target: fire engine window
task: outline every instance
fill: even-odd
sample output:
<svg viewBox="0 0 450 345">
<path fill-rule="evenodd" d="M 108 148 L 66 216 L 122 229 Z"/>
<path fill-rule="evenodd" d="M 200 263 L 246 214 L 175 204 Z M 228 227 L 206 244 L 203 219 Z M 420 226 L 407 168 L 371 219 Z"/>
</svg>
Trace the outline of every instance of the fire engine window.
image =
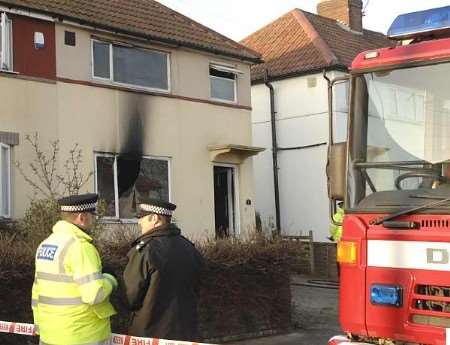
<svg viewBox="0 0 450 345">
<path fill-rule="evenodd" d="M 170 163 L 167 158 L 143 157 L 131 157 L 124 155 L 113 155 L 97 154 L 96 159 L 97 165 L 96 169 L 97 191 L 100 198 L 106 202 L 107 208 L 105 216 L 124 219 L 131 219 L 136 218 L 136 204 L 140 202 L 143 198 L 158 198 L 169 201 L 170 199 L 170 183 L 169 179 Z"/>
</svg>

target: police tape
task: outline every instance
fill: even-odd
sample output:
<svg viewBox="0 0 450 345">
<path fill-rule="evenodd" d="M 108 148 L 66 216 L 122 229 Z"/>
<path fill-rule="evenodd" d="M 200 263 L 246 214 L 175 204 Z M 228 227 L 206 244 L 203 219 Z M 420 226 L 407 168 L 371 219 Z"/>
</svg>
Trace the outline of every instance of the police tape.
<svg viewBox="0 0 450 345">
<path fill-rule="evenodd" d="M 179 341 L 170 340 L 153 338 L 145 338 L 126 335 L 112 333 L 112 344 L 115 345 L 212 345 L 214 344 L 197 343 L 193 342 Z M 37 336 L 36 331 L 35 325 L 26 323 L 21 323 L 0 321 L 0 333 L 6 333 L 22 335 L 33 336 Z"/>
</svg>

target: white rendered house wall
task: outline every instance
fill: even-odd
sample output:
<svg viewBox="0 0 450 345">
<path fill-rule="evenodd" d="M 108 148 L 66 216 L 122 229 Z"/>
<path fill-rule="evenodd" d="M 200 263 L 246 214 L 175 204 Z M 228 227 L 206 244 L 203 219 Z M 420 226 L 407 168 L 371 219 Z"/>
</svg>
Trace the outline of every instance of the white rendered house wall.
<svg viewBox="0 0 450 345">
<path fill-rule="evenodd" d="M 275 92 L 275 103 L 278 144 L 279 148 L 291 148 L 315 145 L 314 147 L 279 151 L 278 155 L 279 173 L 280 213 L 282 234 L 295 235 L 313 230 L 315 241 L 327 241 L 329 223 L 327 190 L 325 169 L 327 160 L 328 121 L 327 83 L 321 73 L 272 82 Z M 271 134 L 269 89 L 263 84 L 252 86 L 252 115 L 253 145 L 267 147 L 267 150 L 254 158 L 255 183 L 256 187 L 256 201 L 255 206 L 261 217 L 263 227 L 268 230 L 273 229 L 276 225 L 272 159 L 272 138 Z M 340 85 L 335 91 L 336 122 L 335 141 L 344 141 L 346 136 L 346 123 L 347 93 L 345 85 Z M 330 72 L 332 78 L 342 74 Z"/>
</svg>

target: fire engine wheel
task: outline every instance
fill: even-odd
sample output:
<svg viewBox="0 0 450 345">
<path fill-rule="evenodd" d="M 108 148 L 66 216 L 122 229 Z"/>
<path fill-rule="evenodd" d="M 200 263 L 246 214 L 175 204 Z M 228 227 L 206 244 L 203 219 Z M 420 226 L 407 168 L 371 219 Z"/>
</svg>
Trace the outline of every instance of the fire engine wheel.
<svg viewBox="0 0 450 345">
<path fill-rule="evenodd" d="M 411 173 L 406 173 L 398 176 L 395 180 L 394 182 L 397 189 L 398 190 L 402 190 L 401 183 L 404 180 L 410 178 L 418 178 L 416 177 L 429 178 L 433 180 L 433 181 L 437 181 L 446 183 L 450 183 L 449 179 L 443 176 L 437 174 L 427 173 L 409 172 Z"/>
</svg>

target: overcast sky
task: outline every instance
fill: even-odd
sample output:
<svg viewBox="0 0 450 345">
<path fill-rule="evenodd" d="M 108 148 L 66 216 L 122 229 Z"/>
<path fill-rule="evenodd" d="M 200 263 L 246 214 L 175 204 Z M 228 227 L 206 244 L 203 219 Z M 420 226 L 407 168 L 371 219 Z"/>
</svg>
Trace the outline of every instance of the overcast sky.
<svg viewBox="0 0 450 345">
<path fill-rule="evenodd" d="M 316 14 L 316 6 L 319 0 L 156 0 L 161 3 L 185 15 L 218 32 L 235 40 L 240 40 L 294 8 L 299 8 Z M 432 8 L 450 5 L 450 0 L 363 0 L 365 7 L 364 28 L 386 33 L 390 25 L 398 14 Z"/>
</svg>

